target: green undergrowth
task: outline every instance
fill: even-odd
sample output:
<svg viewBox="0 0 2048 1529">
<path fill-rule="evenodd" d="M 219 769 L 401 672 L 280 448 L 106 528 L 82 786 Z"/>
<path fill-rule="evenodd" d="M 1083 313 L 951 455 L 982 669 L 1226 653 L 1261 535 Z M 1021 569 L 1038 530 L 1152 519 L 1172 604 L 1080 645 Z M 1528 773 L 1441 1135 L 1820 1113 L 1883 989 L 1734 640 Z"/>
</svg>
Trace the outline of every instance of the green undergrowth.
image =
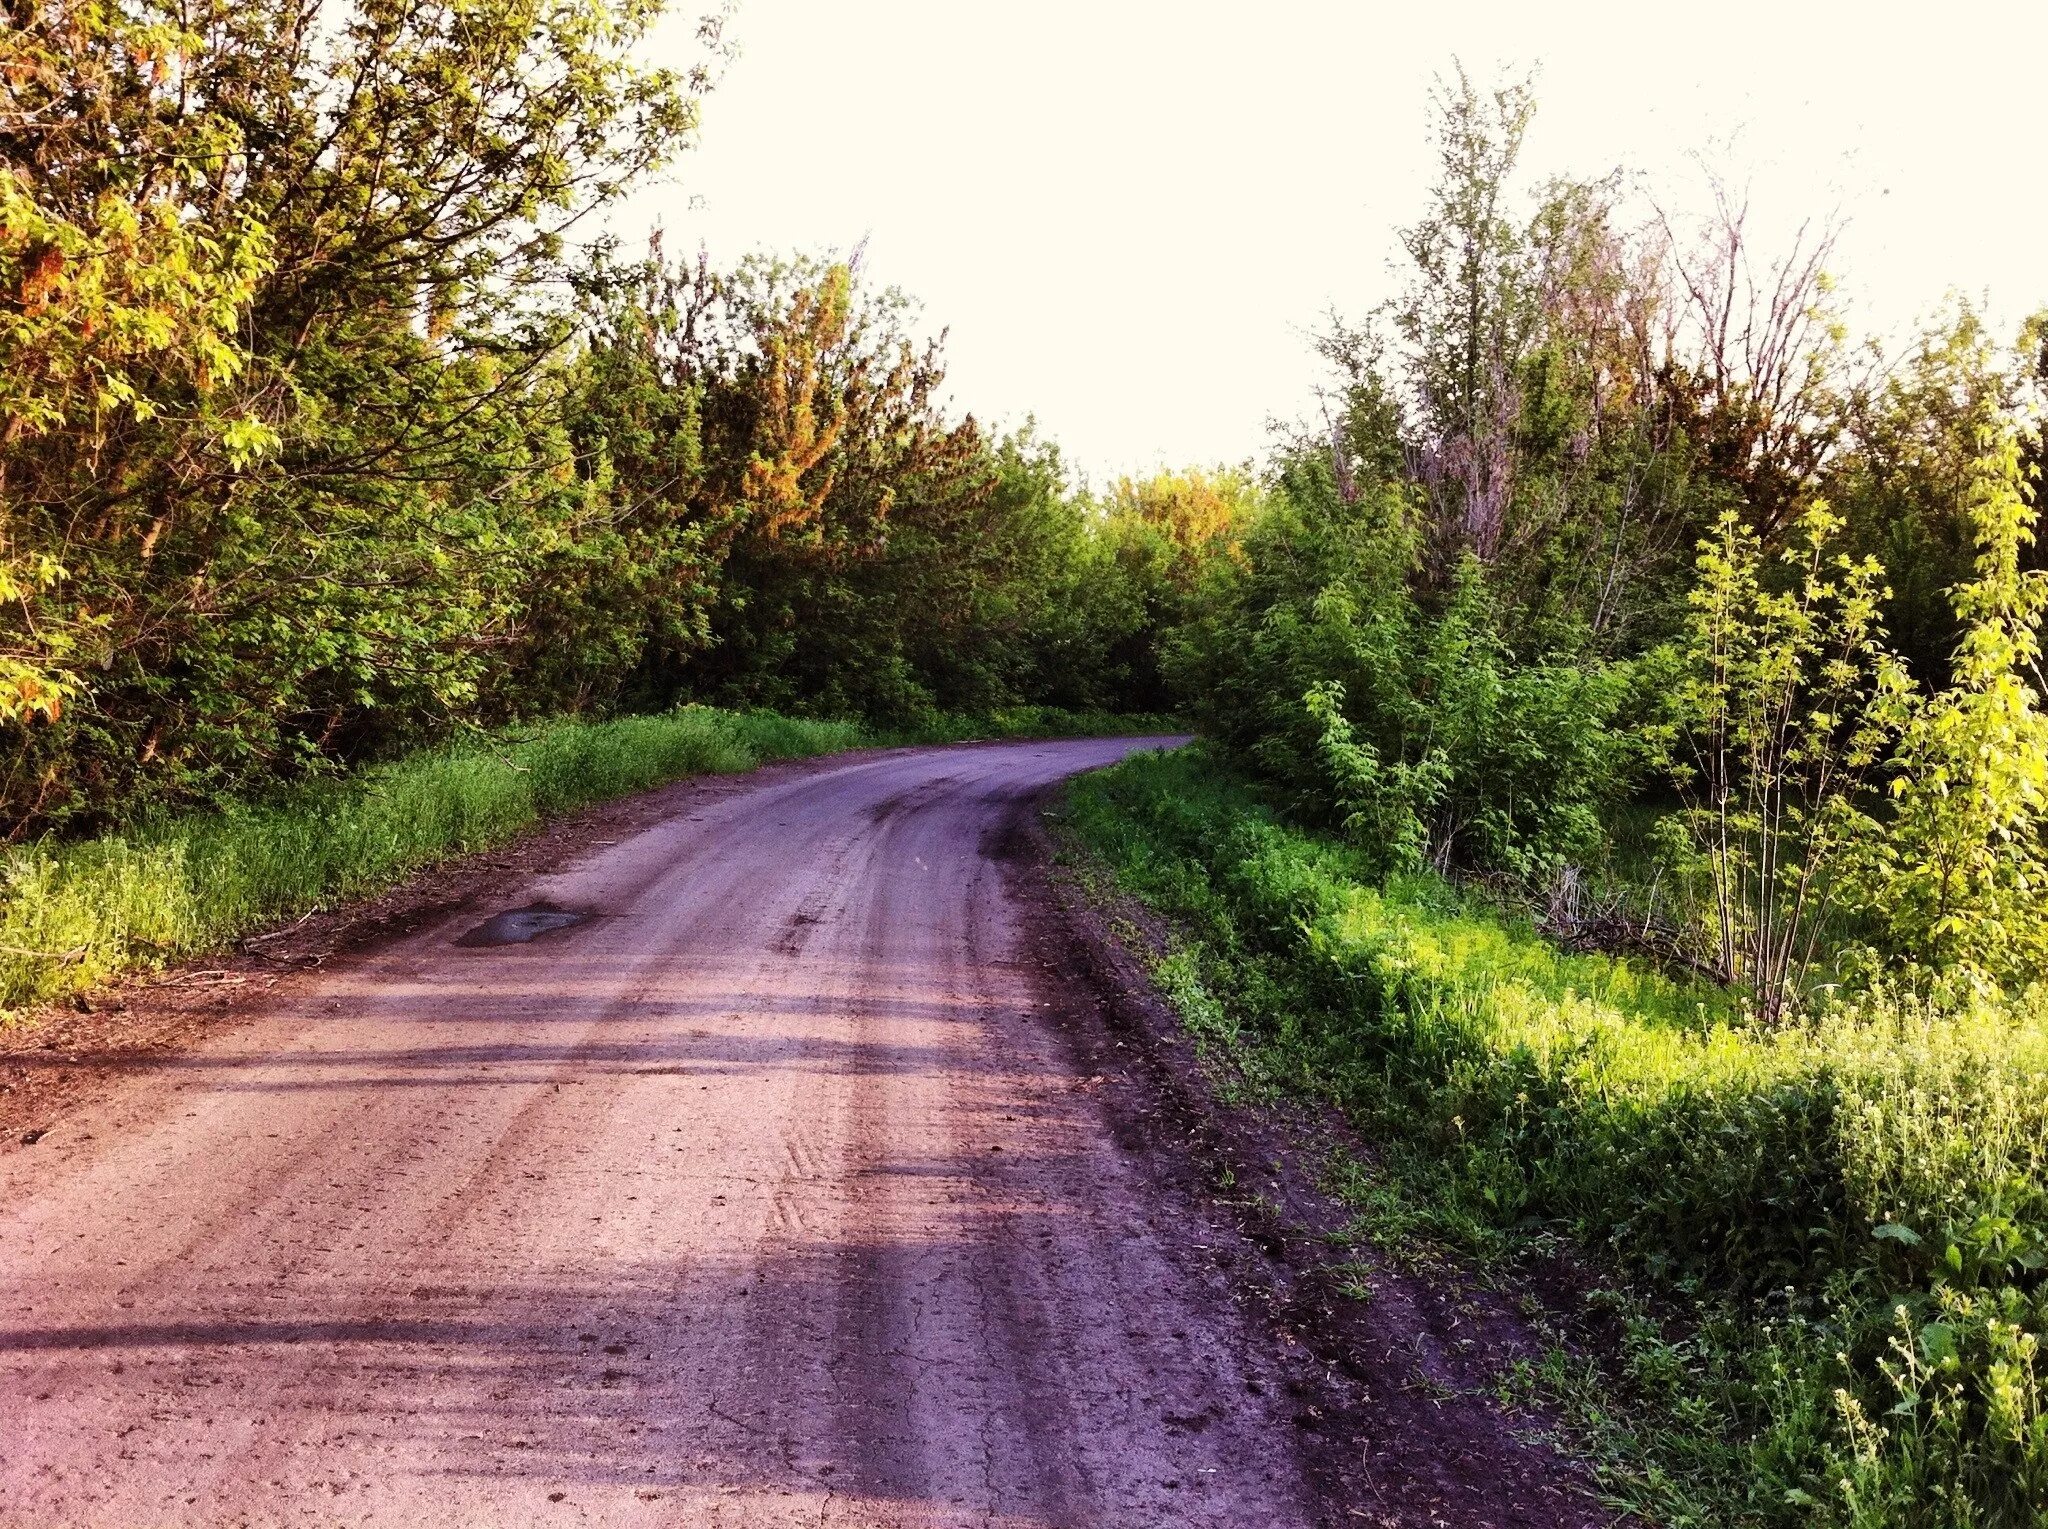
<svg viewBox="0 0 2048 1529">
<path fill-rule="evenodd" d="M 1622 960 L 1566 953 L 1434 877 L 1372 878 L 1368 853 L 1292 827 L 1200 748 L 1134 759 L 1072 788 L 1068 826 L 1130 893 L 1171 918 L 1182 934 L 1158 972 L 1195 1034 L 1242 1086 L 1333 1100 L 1374 1145 L 1375 1159 L 1336 1173 L 1375 1241 L 1452 1249 L 1492 1268 L 1565 1240 L 1613 1278 L 1589 1299 L 1621 1350 L 1590 1366 L 1562 1352 L 1503 1383 L 1539 1388 L 1581 1423 L 1616 1495 L 1659 1523 L 2033 1529 L 2048 1523 L 2048 1285 L 2048 998 L 1880 993 L 1837 1002 L 1810 1023 L 1761 1030 L 1724 993 Z"/>
<path fill-rule="evenodd" d="M 743 771 L 764 763 L 867 746 L 1010 736 L 1034 737 L 1143 729 L 1158 721 L 1029 709 L 972 718 L 936 717 L 918 729 L 880 734 L 854 723 L 693 706 L 662 714 L 598 722 L 564 721 L 475 737 L 350 775 L 309 781 L 259 801 L 138 824 L 91 840 L 11 847 L 0 860 L 0 1016 L 91 988 L 123 973 L 194 956 L 306 911 L 375 893 L 440 860 L 499 844 L 551 817 L 694 775 Z"/>
<path fill-rule="evenodd" d="M 1015 706 L 977 713 L 935 713 L 912 724 L 875 730 L 873 742 L 888 745 L 935 744 L 1000 739 L 1035 739 L 1064 737 L 1167 734 L 1182 731 L 1182 725 L 1168 715 L 1067 709 L 1047 706 Z"/>
</svg>

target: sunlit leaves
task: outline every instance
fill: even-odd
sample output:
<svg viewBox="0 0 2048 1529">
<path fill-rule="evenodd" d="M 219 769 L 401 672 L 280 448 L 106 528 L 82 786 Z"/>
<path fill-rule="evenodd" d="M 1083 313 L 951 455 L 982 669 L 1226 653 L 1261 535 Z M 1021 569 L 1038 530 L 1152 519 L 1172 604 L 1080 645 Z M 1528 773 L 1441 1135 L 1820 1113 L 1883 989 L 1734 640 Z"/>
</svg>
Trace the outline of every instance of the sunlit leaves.
<svg viewBox="0 0 2048 1529">
<path fill-rule="evenodd" d="M 1899 747 L 1891 787 L 1894 813 L 1888 833 L 1870 849 L 1862 874 L 1863 891 L 1897 953 L 1935 967 L 1969 969 L 1992 981 L 2020 981 L 2048 970 L 2048 720 L 2036 691 L 2042 615 L 2048 610 L 2048 573 L 2022 567 L 2022 552 L 2034 539 L 2037 514 L 2021 472 L 2019 431 L 2010 422 L 1986 435 L 1966 499 L 1978 551 L 1974 575 L 1952 593 L 1963 636 L 1954 657 L 1952 685 L 1913 707 Z"/>
<path fill-rule="evenodd" d="M 205 0 L 177 7 L 50 0 L 0 35 L 0 564 L 14 595 L 0 604 L 0 714 L 15 752 L 0 810 L 9 823 L 201 793 L 450 726 L 479 706 L 518 644 L 537 564 L 608 517 L 578 483 L 550 368 L 566 336 L 564 230 L 685 141 L 704 81 L 642 64 L 634 49 L 660 11 L 647 0 L 377 0 Z"/>
<path fill-rule="evenodd" d="M 1822 502 L 1803 514 L 1791 544 L 1775 559 L 1767 555 L 1757 534 L 1730 510 L 1700 547 L 1684 648 L 1686 677 L 1666 739 L 1687 804 L 1685 821 L 1711 875 L 1712 950 L 1719 975 L 1750 987 L 1764 1016 L 1775 1019 L 1797 1001 L 1839 893 L 1836 863 L 1880 831 L 1870 816 L 1869 780 L 1901 722 L 1910 682 L 1884 643 L 1878 610 L 1885 593 L 1880 566 L 1836 551 L 1842 521 Z"/>
</svg>

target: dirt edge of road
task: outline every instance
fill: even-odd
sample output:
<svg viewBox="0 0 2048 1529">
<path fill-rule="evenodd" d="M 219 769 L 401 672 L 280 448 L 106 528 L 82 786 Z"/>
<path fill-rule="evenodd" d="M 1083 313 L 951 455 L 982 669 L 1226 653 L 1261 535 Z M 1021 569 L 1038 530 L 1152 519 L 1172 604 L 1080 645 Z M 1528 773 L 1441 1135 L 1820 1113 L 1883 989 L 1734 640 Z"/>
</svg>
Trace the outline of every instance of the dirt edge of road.
<svg viewBox="0 0 2048 1529">
<path fill-rule="evenodd" d="M 441 860 L 382 893 L 319 909 L 304 919 L 243 938 L 226 951 L 131 975 L 68 1001 L 43 1006 L 0 1026 L 0 1154 L 32 1147 L 67 1114 L 142 1067 L 248 1021 L 317 978 L 345 966 L 353 954 L 470 908 L 495 910 L 507 888 L 535 876 L 565 870 L 583 856 L 654 824 L 730 795 L 901 750 L 863 749 L 763 765 L 740 773 L 696 776 L 564 815 L 493 848 Z"/>
<path fill-rule="evenodd" d="M 1447 1270 L 1424 1276 L 1350 1250 L 1335 1262 L 1331 1240 L 1353 1218 L 1319 1183 L 1320 1167 L 1336 1144 L 1363 1151 L 1333 1115 L 1223 1101 L 1176 1013 L 1149 976 L 1148 959 L 1163 950 L 1169 931 L 1157 916 L 1077 869 L 1087 854 L 1049 826 L 1056 789 L 1019 815 L 991 851 L 1006 862 L 1041 961 L 1081 975 L 1097 1003 L 1056 1017 L 1121 1144 L 1199 1212 L 1187 1246 L 1222 1273 L 1244 1318 L 1279 1356 L 1293 1408 L 1294 1448 L 1337 1523 L 1585 1529 L 1631 1522 L 1602 1507 L 1590 1471 L 1537 1438 L 1555 1421 L 1530 1412 L 1508 1412 L 1497 1398 L 1500 1379 L 1516 1359 L 1539 1360 L 1546 1343 L 1500 1294 Z"/>
</svg>

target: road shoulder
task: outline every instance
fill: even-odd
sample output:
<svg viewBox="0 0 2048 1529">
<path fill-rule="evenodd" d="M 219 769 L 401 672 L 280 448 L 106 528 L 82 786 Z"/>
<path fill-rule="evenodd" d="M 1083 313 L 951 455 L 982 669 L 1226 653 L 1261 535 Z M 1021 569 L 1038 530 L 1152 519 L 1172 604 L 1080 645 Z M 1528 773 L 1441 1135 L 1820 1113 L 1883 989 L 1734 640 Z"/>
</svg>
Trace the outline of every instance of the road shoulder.
<svg viewBox="0 0 2048 1529">
<path fill-rule="evenodd" d="M 1047 819 L 1054 799 L 1050 793 L 1014 821 L 996 852 L 1004 859 L 1042 965 L 1068 975 L 1058 990 L 1087 996 L 1051 1009 L 1116 1138 L 1193 1217 L 1184 1247 L 1226 1285 L 1252 1340 L 1274 1355 L 1290 1405 L 1270 1411 L 1289 1420 L 1301 1465 L 1338 1523 L 1408 1526 L 1483 1525 L 1503 1529 L 1589 1529 L 1614 1523 L 1588 1471 L 1542 1440 L 1553 1420 L 1500 1404 L 1500 1378 L 1516 1361 L 1540 1359 L 1545 1343 L 1500 1295 L 1452 1271 L 1415 1272 L 1334 1244 L 1353 1214 L 1320 1183 L 1333 1146 L 1365 1153 L 1334 1116 L 1296 1107 L 1228 1102 L 1148 970 L 1170 933 L 1150 911 L 1116 895 Z"/>
</svg>

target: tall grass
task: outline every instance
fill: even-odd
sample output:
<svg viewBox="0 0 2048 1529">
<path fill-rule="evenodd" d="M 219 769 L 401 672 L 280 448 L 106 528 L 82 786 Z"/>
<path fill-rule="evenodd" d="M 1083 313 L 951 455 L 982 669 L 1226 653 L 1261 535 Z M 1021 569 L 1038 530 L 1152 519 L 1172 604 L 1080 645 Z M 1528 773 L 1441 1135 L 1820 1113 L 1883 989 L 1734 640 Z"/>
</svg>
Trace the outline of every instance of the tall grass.
<svg viewBox="0 0 2048 1529">
<path fill-rule="evenodd" d="M 1215 1035 L 1218 1002 L 1253 1034 L 1267 1076 L 1336 1099 L 1385 1149 L 1387 1164 L 1441 1230 L 1479 1243 L 1557 1227 L 1699 1307 L 1734 1351 L 1715 1356 L 1721 1424 L 1744 1460 L 1742 1492 L 1716 1505 L 1724 1520 L 1949 1529 L 2048 1525 L 2048 1150 L 2048 995 L 1872 993 L 1833 1006 L 1810 1024 L 1761 1030 L 1720 992 L 1604 957 L 1566 954 L 1426 877 L 1373 885 L 1363 854 L 1288 826 L 1198 751 L 1136 758 L 1073 789 L 1072 823 L 1134 893 L 1180 919 L 1195 937 L 1173 979 L 1209 993 L 1197 1024 Z"/>
<path fill-rule="evenodd" d="M 503 842 L 550 817 L 692 775 L 743 771 L 767 762 L 878 744 L 939 743 L 981 738 L 1070 736 L 1161 730 L 1166 719 L 1028 707 L 972 716 L 937 714 L 915 728 L 879 734 L 858 723 L 690 706 L 669 713 L 601 722 L 561 721 L 453 744 L 348 776 L 304 783 L 262 801 L 140 824 L 88 841 L 13 847 L 0 854 L 0 1020 L 26 1007 L 89 989 L 126 970 L 156 966 L 217 948 L 266 925 L 388 887 L 436 861 Z"/>
<path fill-rule="evenodd" d="M 671 713 L 595 723 L 562 722 L 424 752 L 350 777 L 309 782 L 257 803 L 148 823 L 90 841 L 12 848 L 0 862 L 0 1009 L 15 1010 L 85 989 L 127 969 L 157 965 L 211 949 L 272 922 L 385 888 L 434 861 L 504 842 L 546 818 L 694 774 L 741 771 L 767 761 L 843 750 L 869 741 L 857 725 L 690 707 Z"/>
</svg>

